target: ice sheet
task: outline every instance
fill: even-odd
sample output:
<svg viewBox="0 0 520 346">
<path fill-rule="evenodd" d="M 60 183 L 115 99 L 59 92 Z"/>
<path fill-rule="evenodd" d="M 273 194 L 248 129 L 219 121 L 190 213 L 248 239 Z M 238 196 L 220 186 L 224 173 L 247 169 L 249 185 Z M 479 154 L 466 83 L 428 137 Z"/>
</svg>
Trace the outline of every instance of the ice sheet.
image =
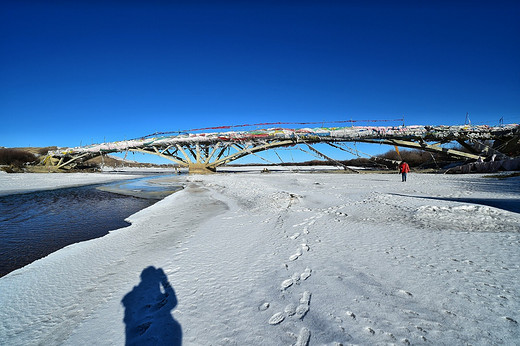
<svg viewBox="0 0 520 346">
<path fill-rule="evenodd" d="M 141 175 L 137 175 L 109 173 L 20 173 L 2 173 L 0 176 L 0 196 L 12 194 L 23 193 L 61 188 L 104 183 L 121 180 L 132 179 L 142 177 Z"/>
</svg>

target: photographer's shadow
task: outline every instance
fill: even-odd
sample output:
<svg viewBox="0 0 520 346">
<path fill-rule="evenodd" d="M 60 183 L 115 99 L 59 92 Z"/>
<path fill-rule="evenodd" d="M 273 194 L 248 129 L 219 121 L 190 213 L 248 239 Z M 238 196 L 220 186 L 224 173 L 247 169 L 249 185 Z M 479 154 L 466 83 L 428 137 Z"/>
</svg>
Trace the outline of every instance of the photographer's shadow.
<svg viewBox="0 0 520 346">
<path fill-rule="evenodd" d="M 171 311 L 177 306 L 177 299 L 175 293 L 166 276 L 163 270 L 151 266 L 144 269 L 141 274 L 141 282 L 128 293 L 124 297 L 121 301 L 125 308 L 125 313 L 124 317 L 126 336 L 126 345 L 182 345 L 182 330 L 180 325 L 172 316 Z"/>
</svg>

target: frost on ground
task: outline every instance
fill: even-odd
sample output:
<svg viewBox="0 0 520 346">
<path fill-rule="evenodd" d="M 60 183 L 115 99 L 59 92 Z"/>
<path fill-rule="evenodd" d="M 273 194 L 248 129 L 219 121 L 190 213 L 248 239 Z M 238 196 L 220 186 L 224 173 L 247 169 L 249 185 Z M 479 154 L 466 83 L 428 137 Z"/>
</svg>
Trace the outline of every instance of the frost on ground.
<svg viewBox="0 0 520 346">
<path fill-rule="evenodd" d="M 181 340 L 184 345 L 245 345 L 423 344 L 515 344 L 520 338 L 520 250 L 519 179 L 485 179 L 480 176 L 410 175 L 407 183 L 401 183 L 399 175 L 359 174 L 240 173 L 185 177 L 187 188 L 130 217 L 131 226 L 115 231 L 104 237 L 70 246 L 0 279 L 0 341 L 10 345 L 57 344 L 123 345 L 126 337 L 144 344 L 166 339 L 171 345 Z"/>
</svg>

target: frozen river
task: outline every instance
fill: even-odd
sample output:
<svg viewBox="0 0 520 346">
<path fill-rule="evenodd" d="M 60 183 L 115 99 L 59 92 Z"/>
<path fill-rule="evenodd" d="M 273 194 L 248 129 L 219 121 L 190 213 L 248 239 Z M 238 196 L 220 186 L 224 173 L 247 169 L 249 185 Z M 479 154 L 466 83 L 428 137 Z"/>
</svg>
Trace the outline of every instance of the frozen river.
<svg viewBox="0 0 520 346">
<path fill-rule="evenodd" d="M 102 185 L 100 184 L 4 196 L 0 196 L 0 277 L 68 245 L 106 235 L 109 231 L 125 227 L 130 224 L 124 220 L 130 215 L 153 204 L 159 199 L 176 190 L 170 186 L 152 185 L 147 182 L 155 177 L 148 177 L 121 181 Z"/>
</svg>

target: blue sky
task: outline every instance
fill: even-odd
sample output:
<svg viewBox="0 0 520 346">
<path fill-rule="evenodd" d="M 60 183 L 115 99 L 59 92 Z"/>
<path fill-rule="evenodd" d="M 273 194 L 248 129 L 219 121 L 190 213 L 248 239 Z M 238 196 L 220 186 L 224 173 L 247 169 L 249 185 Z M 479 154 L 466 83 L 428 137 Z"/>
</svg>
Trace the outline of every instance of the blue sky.
<svg viewBox="0 0 520 346">
<path fill-rule="evenodd" d="M 298 122 L 404 118 L 407 125 L 463 124 L 468 111 L 472 123 L 496 125 L 502 116 L 506 123 L 520 123 L 520 2 L 436 1 L 166 1 L 81 1 L 45 1 L 5 0 L 0 5 L 0 146 L 10 147 L 55 145 L 64 147 L 139 137 L 158 131 L 172 131 L 213 126 L 267 122 Z"/>
</svg>

